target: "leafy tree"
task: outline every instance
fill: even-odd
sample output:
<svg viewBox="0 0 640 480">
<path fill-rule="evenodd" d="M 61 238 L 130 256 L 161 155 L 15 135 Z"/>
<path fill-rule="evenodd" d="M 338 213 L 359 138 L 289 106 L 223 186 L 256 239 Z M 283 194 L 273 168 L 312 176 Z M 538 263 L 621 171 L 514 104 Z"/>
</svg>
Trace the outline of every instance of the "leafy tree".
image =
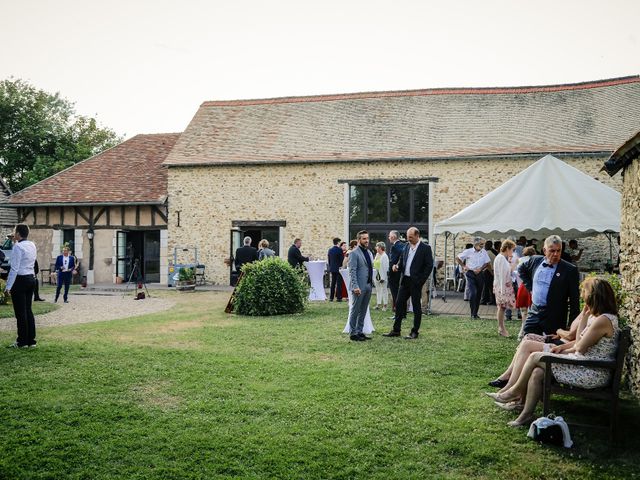
<svg viewBox="0 0 640 480">
<path fill-rule="evenodd" d="M 113 130 L 99 127 L 95 119 L 75 114 L 74 104 L 57 93 L 51 94 L 39 89 L 20 79 L 7 79 L 0 82 L 0 173 L 14 192 L 22 189 L 54 174 L 76 163 L 115 145 L 122 140 Z"/>
</svg>

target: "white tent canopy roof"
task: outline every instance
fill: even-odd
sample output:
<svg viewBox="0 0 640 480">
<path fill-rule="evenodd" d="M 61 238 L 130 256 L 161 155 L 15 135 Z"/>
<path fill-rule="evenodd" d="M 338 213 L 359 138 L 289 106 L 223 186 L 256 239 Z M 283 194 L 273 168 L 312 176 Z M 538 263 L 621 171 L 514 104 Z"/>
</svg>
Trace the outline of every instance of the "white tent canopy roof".
<svg viewBox="0 0 640 480">
<path fill-rule="evenodd" d="M 496 235 L 515 236 L 524 235 L 529 238 L 544 238 L 552 234 L 560 234 L 567 238 L 573 238 L 607 232 L 620 232 L 621 194 L 584 173 L 551 155 L 547 155 L 496 189 L 450 218 L 436 224 L 433 232 L 437 234 L 448 233 L 456 234 L 463 232 L 473 235 Z"/>
</svg>

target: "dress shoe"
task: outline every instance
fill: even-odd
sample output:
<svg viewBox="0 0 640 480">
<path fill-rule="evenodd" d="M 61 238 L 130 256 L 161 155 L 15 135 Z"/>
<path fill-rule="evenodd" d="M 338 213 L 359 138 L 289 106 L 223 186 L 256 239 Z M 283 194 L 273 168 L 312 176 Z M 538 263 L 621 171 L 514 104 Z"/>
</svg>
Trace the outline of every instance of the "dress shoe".
<svg viewBox="0 0 640 480">
<path fill-rule="evenodd" d="M 372 337 L 369 337 L 367 336 L 363 333 L 359 334 L 359 335 L 361 339 L 366 341 L 367 340 L 372 340 Z"/>
<path fill-rule="evenodd" d="M 508 381 L 509 380 L 496 379 L 494 380 L 489 382 L 488 384 L 489 386 L 501 389 L 505 387 L 507 385 Z"/>
<path fill-rule="evenodd" d="M 413 340 L 418 338 L 418 333 L 414 332 L 411 332 L 409 335 L 404 337 L 405 339 L 409 340 Z"/>
<path fill-rule="evenodd" d="M 391 330 L 391 331 L 385 334 L 383 334 L 383 336 L 388 337 L 400 337 L 402 332 L 398 331 Z"/>
<path fill-rule="evenodd" d="M 34 301 L 45 301 L 45 299 L 41 298 L 38 298 L 34 299 Z"/>
<path fill-rule="evenodd" d="M 68 300 L 64 300 L 64 303 L 69 303 L 69 301 Z"/>
<path fill-rule="evenodd" d="M 351 335 L 350 338 L 351 341 L 364 341 L 366 340 L 359 335 Z"/>
</svg>

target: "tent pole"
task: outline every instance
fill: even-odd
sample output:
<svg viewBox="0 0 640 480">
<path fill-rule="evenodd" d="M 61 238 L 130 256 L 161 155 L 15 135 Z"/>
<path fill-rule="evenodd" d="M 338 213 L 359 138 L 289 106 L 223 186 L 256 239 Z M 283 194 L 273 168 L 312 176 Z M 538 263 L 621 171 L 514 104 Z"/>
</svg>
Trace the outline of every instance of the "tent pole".
<svg viewBox="0 0 640 480">
<path fill-rule="evenodd" d="M 605 232 L 605 236 L 606 236 L 609 242 L 609 247 L 610 259 L 609 263 L 611 266 L 612 273 L 613 271 L 613 248 L 612 237 L 612 233 L 608 232 Z"/>
<path fill-rule="evenodd" d="M 444 257 L 443 255 L 444 261 L 444 266 L 443 264 L 444 271 L 445 281 L 443 285 L 443 293 L 442 298 L 445 303 L 446 301 L 446 289 L 447 285 L 446 281 L 447 269 L 447 249 L 449 232 L 445 232 L 444 235 Z"/>
</svg>

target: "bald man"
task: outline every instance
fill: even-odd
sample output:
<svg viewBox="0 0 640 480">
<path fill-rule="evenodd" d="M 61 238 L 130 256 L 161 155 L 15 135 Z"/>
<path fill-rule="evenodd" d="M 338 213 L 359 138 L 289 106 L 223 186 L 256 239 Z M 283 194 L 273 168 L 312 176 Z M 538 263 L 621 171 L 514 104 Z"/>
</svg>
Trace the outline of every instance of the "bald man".
<svg viewBox="0 0 640 480">
<path fill-rule="evenodd" d="M 398 263 L 392 266 L 392 270 L 400 273 L 400 281 L 393 329 L 383 336 L 390 337 L 401 337 L 401 325 L 406 313 L 408 299 L 411 298 L 414 316 L 414 324 L 410 334 L 404 339 L 412 340 L 417 339 L 421 322 L 422 311 L 421 300 L 422 288 L 433 271 L 433 256 L 431 247 L 427 244 L 422 242 L 420 236 L 420 231 L 414 227 L 410 227 L 407 231 L 407 237 L 408 243 L 399 259 Z"/>
</svg>

